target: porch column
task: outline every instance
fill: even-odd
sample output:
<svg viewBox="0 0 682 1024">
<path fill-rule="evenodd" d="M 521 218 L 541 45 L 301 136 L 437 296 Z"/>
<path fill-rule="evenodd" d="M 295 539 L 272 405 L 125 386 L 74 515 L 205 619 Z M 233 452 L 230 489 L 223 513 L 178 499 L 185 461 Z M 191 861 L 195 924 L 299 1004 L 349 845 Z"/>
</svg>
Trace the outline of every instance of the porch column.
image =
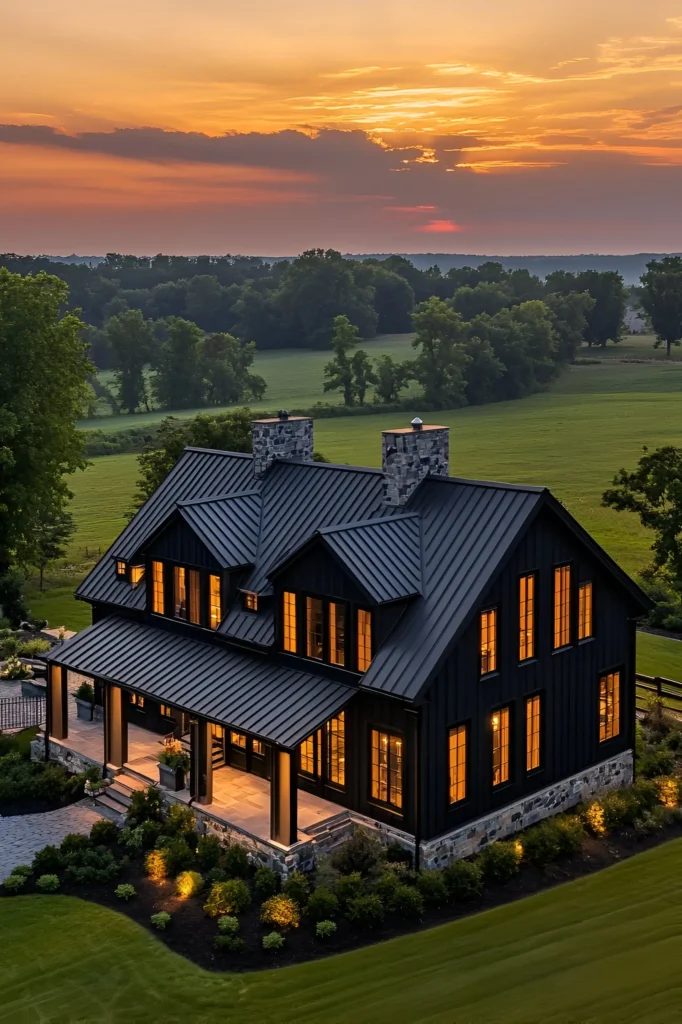
<svg viewBox="0 0 682 1024">
<path fill-rule="evenodd" d="M 212 804 L 213 798 L 212 732 L 210 723 L 205 720 L 190 720 L 190 790 L 193 800 L 200 804 Z"/>
<path fill-rule="evenodd" d="M 296 772 L 293 754 L 278 747 L 273 747 L 271 762 L 271 803 L 270 838 L 284 846 L 290 846 L 297 842 L 297 791 Z"/>
<path fill-rule="evenodd" d="M 121 768 L 128 760 L 128 718 L 127 713 L 128 703 L 127 694 L 118 686 L 111 684 L 104 684 L 104 753 L 105 763 Z"/>
<path fill-rule="evenodd" d="M 48 684 L 46 690 L 46 750 L 49 743 L 50 736 L 61 741 L 68 737 L 68 705 L 67 670 L 59 665 L 50 662 Z"/>
</svg>

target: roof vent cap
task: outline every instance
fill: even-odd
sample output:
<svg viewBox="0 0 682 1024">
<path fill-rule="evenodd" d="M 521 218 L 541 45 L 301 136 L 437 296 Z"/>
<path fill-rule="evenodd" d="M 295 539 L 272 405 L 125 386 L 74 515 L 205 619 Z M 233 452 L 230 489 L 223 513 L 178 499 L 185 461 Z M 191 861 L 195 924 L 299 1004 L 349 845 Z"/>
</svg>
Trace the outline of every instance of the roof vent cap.
<svg viewBox="0 0 682 1024">
<path fill-rule="evenodd" d="M 288 410 L 280 409 L 277 414 L 279 419 L 283 421 L 284 421 L 288 420 L 289 416 Z"/>
<path fill-rule="evenodd" d="M 417 415 L 412 419 L 411 424 L 412 428 L 416 431 L 421 430 L 423 425 L 423 421 Z"/>
</svg>

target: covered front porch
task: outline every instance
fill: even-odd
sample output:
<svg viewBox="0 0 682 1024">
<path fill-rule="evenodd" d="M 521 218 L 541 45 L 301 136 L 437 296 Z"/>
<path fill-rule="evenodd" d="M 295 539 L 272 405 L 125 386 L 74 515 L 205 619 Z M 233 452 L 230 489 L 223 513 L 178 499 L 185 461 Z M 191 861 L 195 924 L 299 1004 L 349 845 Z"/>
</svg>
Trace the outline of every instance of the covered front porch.
<svg viewBox="0 0 682 1024">
<path fill-rule="evenodd" d="M 309 832 L 346 811 L 344 807 L 297 788 L 298 752 L 271 745 L 271 780 L 224 764 L 213 766 L 213 724 L 205 719 L 185 716 L 190 731 L 185 739 L 191 765 L 185 788 L 172 794 L 172 799 L 194 806 L 219 825 L 229 826 L 259 841 L 271 842 L 286 848 L 310 839 Z M 72 752 L 89 761 L 100 765 L 123 781 L 128 778 L 159 785 L 158 761 L 165 737 L 128 721 L 129 693 L 125 688 L 109 683 L 102 683 L 104 714 L 99 720 L 85 721 L 78 717 L 74 691 L 84 678 L 53 662 L 49 670 L 46 731 L 52 751 Z"/>
</svg>

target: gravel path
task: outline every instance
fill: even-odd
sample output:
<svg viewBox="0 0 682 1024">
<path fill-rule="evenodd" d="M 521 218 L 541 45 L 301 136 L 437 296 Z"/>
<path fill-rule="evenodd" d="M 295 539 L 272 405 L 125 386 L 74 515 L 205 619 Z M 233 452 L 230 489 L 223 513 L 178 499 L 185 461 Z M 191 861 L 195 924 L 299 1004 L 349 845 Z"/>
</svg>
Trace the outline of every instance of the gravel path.
<svg viewBox="0 0 682 1024">
<path fill-rule="evenodd" d="M 13 868 L 21 864 L 30 864 L 36 852 L 49 844 L 58 845 L 68 833 L 88 833 L 95 822 L 103 817 L 93 806 L 91 799 L 87 798 L 79 802 L 53 811 L 35 814 L 0 817 L 0 882 L 10 875 Z"/>
</svg>

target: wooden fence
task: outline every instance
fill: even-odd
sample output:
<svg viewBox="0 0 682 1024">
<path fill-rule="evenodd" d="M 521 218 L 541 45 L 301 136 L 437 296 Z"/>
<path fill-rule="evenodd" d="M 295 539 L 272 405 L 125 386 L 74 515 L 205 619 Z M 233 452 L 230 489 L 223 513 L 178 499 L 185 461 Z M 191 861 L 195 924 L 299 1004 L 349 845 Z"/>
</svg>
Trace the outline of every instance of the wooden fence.
<svg viewBox="0 0 682 1024">
<path fill-rule="evenodd" d="M 44 725 L 46 718 L 46 697 L 12 697 L 10 698 L 0 699 L 0 731 L 22 729 Z"/>
<path fill-rule="evenodd" d="M 682 682 L 658 676 L 654 677 L 636 673 L 636 680 L 637 685 L 636 694 L 637 711 L 645 710 L 647 700 L 653 695 L 662 698 L 666 707 L 682 716 Z"/>
</svg>

